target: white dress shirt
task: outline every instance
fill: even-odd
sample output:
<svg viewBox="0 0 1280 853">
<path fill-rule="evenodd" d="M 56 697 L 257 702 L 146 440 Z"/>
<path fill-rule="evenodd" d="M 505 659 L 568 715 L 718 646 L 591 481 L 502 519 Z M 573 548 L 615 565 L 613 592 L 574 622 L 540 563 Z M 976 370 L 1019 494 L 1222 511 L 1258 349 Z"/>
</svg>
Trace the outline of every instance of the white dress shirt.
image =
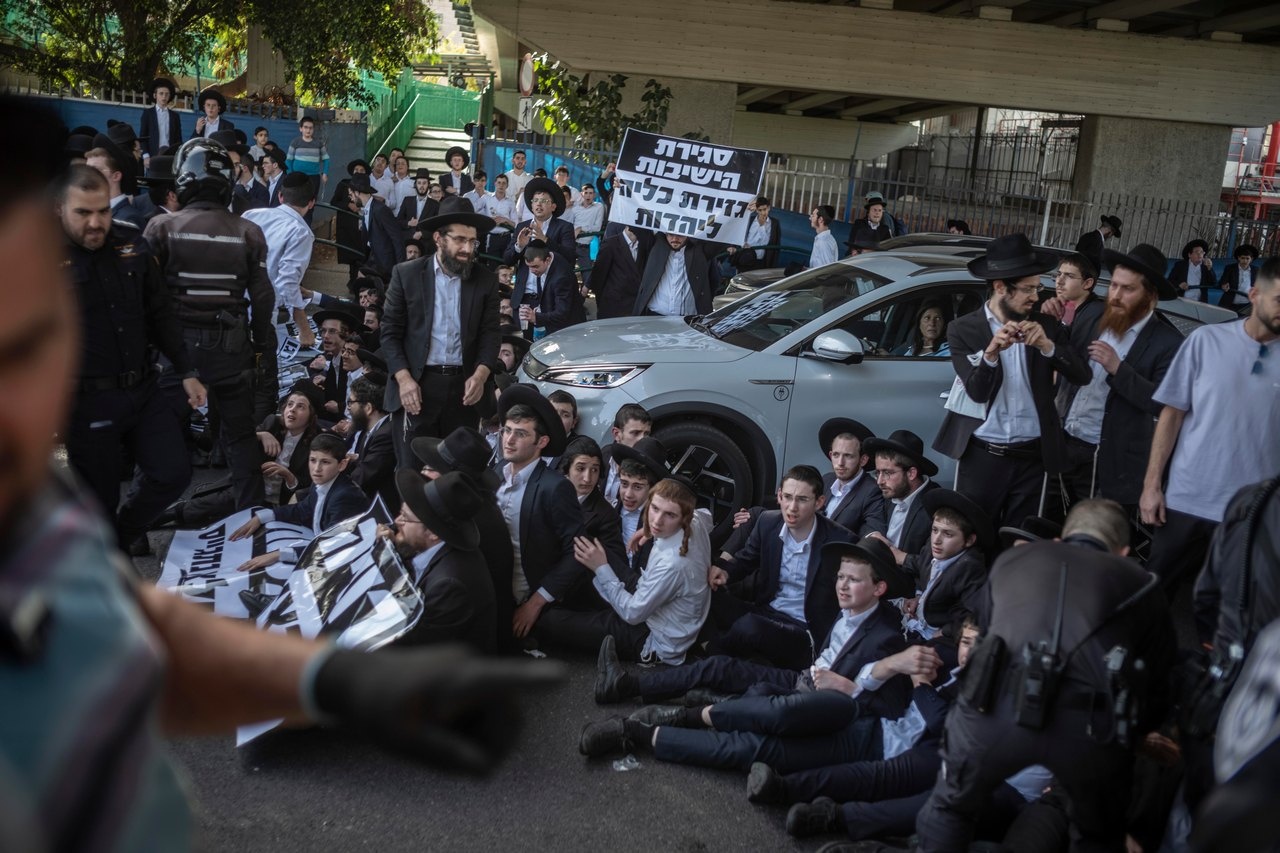
<svg viewBox="0 0 1280 853">
<path fill-rule="evenodd" d="M 386 169 L 381 177 L 375 177 L 371 172 L 369 176 L 370 183 L 376 195 L 382 198 L 386 203 L 390 204 L 395 196 L 395 183 L 393 175 L 390 169 Z"/>
<path fill-rule="evenodd" d="M 258 225 L 263 233 L 268 247 L 267 260 L 267 272 L 276 295 L 276 307 L 288 310 L 305 307 L 306 303 L 301 294 L 300 284 L 311 258 L 315 236 L 304 218 L 292 207 L 283 204 L 274 208 L 258 208 L 245 211 L 241 217 Z"/>
<path fill-rule="evenodd" d="M 763 224 L 759 221 L 758 217 L 753 217 L 747 232 L 746 243 L 751 246 L 768 246 L 771 233 L 771 221 L 767 216 Z M 755 249 L 754 253 L 756 260 L 762 260 L 764 252 L 760 249 Z"/>
<path fill-rule="evenodd" d="M 508 185 L 507 194 L 508 198 L 514 200 L 522 198 L 524 189 L 527 184 L 533 177 L 532 173 L 525 171 L 519 174 L 512 170 L 508 170 L 505 174 L 508 179 Z"/>
<path fill-rule="evenodd" d="M 1077 391 L 1064 422 L 1064 428 L 1067 433 L 1087 443 L 1097 445 L 1100 440 L 1106 402 L 1110 392 L 1107 372 L 1101 364 L 1095 361 L 1090 361 L 1092 380 Z M 1103 332 L 1097 339 L 1112 346 L 1121 360 L 1126 358 L 1138 335 L 1151 319 L 1154 312 L 1150 312 L 1122 335 L 1118 337 L 1110 330 Z"/>
<path fill-rule="evenodd" d="M 816 234 L 808 266 L 812 268 L 817 268 L 835 262 L 839 259 L 837 244 L 833 235 L 829 230 Z"/>
<path fill-rule="evenodd" d="M 156 105 L 154 109 L 156 113 L 157 135 L 158 150 L 162 150 L 170 146 L 173 141 L 169 139 L 170 124 L 168 120 L 169 114 L 169 108 Z"/>
<path fill-rule="evenodd" d="M 476 213 L 483 215 L 490 215 L 488 207 L 492 195 L 488 193 L 481 194 L 478 189 L 474 189 L 462 195 L 463 197 L 471 202 Z"/>
<path fill-rule="evenodd" d="M 1002 368 L 1003 376 L 999 389 L 989 403 L 987 418 L 972 434 L 980 439 L 997 444 L 1014 444 L 1039 438 L 1041 433 L 1039 420 L 1035 407 L 1027 369 L 1029 354 L 1026 344 L 1016 343 L 999 352 L 998 361 Z M 995 317 L 988 306 L 984 305 L 984 312 L 993 334 L 1005 325 Z"/>
<path fill-rule="evenodd" d="M 696 313 L 696 302 L 688 279 L 686 267 L 685 247 L 677 251 L 671 251 L 662 276 L 647 307 L 656 314 L 668 316 L 683 316 Z"/>
<path fill-rule="evenodd" d="M 907 517 L 914 501 L 924 487 L 929 481 L 929 477 L 924 477 L 921 486 L 902 499 L 890 499 L 893 505 L 888 522 L 886 536 L 895 548 L 901 548 L 900 539 L 904 530 Z"/>
<path fill-rule="evenodd" d="M 622 533 L 622 541 L 625 548 L 628 544 L 640 525 L 641 515 L 643 508 L 643 504 L 630 511 L 626 510 L 625 507 L 619 506 L 619 511 Z"/>
<path fill-rule="evenodd" d="M 779 532 L 782 548 L 779 576 L 778 592 L 770 604 L 771 608 L 794 619 L 803 625 L 807 625 L 804 607 L 810 556 L 812 551 L 812 543 L 817 525 L 815 519 L 806 538 L 801 541 L 795 540 L 788 526 L 784 524 Z"/>
<path fill-rule="evenodd" d="M 438 254 L 432 258 L 435 269 L 435 281 L 431 335 L 426 364 L 431 365 L 442 365 L 461 366 L 463 362 L 461 335 L 461 279 L 445 271 L 440 264 Z"/>
<path fill-rule="evenodd" d="M 830 670 L 841 651 L 855 633 L 877 608 L 878 604 L 873 604 L 864 611 L 857 613 L 847 610 L 842 610 L 832 628 L 828 644 L 818 656 L 810 670 L 810 677 L 816 677 L 817 670 Z M 870 674 L 874 662 L 865 665 L 854 680 L 854 687 L 850 694 L 856 696 L 864 690 L 876 690 L 885 682 L 874 679 Z"/>
<path fill-rule="evenodd" d="M 517 603 L 522 603 L 530 596 L 530 587 L 522 566 L 520 546 L 520 518 L 524 496 L 530 476 L 541 460 L 535 460 L 518 472 L 513 471 L 513 463 L 508 463 L 502 467 L 502 481 L 497 492 L 498 503 L 508 527 L 512 542 L 513 556 L 512 593 Z M 555 601 L 554 597 L 543 587 L 537 591 L 549 602 Z"/>
<path fill-rule="evenodd" d="M 603 231 L 604 219 L 604 205 L 597 201 L 586 207 L 579 205 L 574 207 L 574 226 L 582 231 L 584 235 L 577 238 L 578 244 L 587 245 L 595 238 L 589 234 Z"/>
<path fill-rule="evenodd" d="M 392 197 L 386 199 L 387 204 L 391 208 L 393 212 L 398 212 L 405 199 L 416 197 L 416 182 L 412 175 L 405 178 L 394 183 L 392 193 Z"/>
<path fill-rule="evenodd" d="M 496 218 L 502 217 L 516 223 L 515 214 L 515 205 L 509 193 L 504 198 L 498 198 L 496 194 L 486 194 L 487 204 L 486 215 Z M 510 233 L 510 226 L 503 224 L 497 224 L 491 233 Z"/>
</svg>

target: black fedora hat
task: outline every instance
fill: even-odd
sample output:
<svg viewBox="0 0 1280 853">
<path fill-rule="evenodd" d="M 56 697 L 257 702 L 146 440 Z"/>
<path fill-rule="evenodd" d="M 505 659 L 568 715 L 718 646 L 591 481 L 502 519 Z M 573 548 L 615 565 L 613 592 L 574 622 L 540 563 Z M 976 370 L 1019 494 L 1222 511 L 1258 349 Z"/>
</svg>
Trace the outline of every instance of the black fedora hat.
<svg viewBox="0 0 1280 853">
<path fill-rule="evenodd" d="M 370 181 L 368 174 L 360 173 L 355 173 L 349 179 L 349 187 L 356 192 L 371 195 L 376 193 Z"/>
<path fill-rule="evenodd" d="M 1119 217 L 1112 215 L 1105 215 L 1100 218 L 1100 224 L 1108 226 L 1112 229 L 1113 235 L 1118 238 L 1122 236 L 1121 228 L 1122 226 L 1122 221 Z"/>
<path fill-rule="evenodd" d="M 164 88 L 168 89 L 171 102 L 177 93 L 177 88 L 175 83 L 172 79 L 163 77 L 157 77 L 152 82 L 149 89 L 150 94 L 153 98 L 157 89 Z"/>
<path fill-rule="evenodd" d="M 1002 280 L 1007 281 L 1044 273 L 1057 268 L 1059 257 L 1051 251 L 1036 250 L 1024 234 L 1015 233 L 995 238 L 989 243 L 985 254 L 968 262 L 967 269 L 976 277 L 988 281 Z"/>
<path fill-rule="evenodd" d="M 830 453 L 832 444 L 836 437 L 846 433 L 855 435 L 860 442 L 865 442 L 869 439 L 874 437 L 874 432 L 861 423 L 853 419 L 841 417 L 834 417 L 823 423 L 819 430 L 819 444 L 824 453 Z"/>
<path fill-rule="evenodd" d="M 518 333 L 509 333 L 502 336 L 502 342 L 510 344 L 513 348 L 516 355 L 516 362 L 517 366 L 523 361 L 523 357 L 528 351 L 531 346 L 531 341 Z"/>
<path fill-rule="evenodd" d="M 1252 244 L 1244 243 L 1236 248 L 1232 256 L 1237 259 L 1246 253 L 1256 260 L 1261 254 L 1258 248 Z"/>
<path fill-rule="evenodd" d="M 143 179 L 146 184 L 151 185 L 159 183 L 172 183 L 176 180 L 173 171 L 174 157 L 171 155 L 159 154 L 150 158 L 147 162 L 146 170 Z"/>
<path fill-rule="evenodd" d="M 1194 248 L 1198 246 L 1207 254 L 1211 250 L 1208 242 L 1202 239 L 1197 238 L 1189 241 L 1182 249 L 1181 256 L 1183 259 L 1187 259 Z"/>
<path fill-rule="evenodd" d="M 82 134 L 71 134 L 67 138 L 62 149 L 66 155 L 83 158 L 86 153 L 94 147 L 93 142 L 93 137 Z"/>
<path fill-rule="evenodd" d="M 620 443 L 613 443 L 610 457 L 615 461 L 632 460 L 645 467 L 653 476 L 653 485 L 663 479 L 673 476 L 667 464 L 667 450 L 660 440 L 646 435 L 633 446 L 627 446 Z"/>
<path fill-rule="evenodd" d="M 931 515 L 941 508 L 950 508 L 967 519 L 974 529 L 978 546 L 981 550 L 989 552 L 993 550 L 997 542 L 996 529 L 989 515 L 985 512 L 972 500 L 953 490 L 940 488 L 927 490 L 921 497 L 922 506 Z"/>
<path fill-rule="evenodd" d="M 212 88 L 208 88 L 201 92 L 198 96 L 195 102 L 195 108 L 197 112 L 203 112 L 204 104 L 207 100 L 212 99 L 218 103 L 219 107 L 219 115 L 225 113 L 227 106 L 227 102 L 225 97 L 219 90 Z"/>
<path fill-rule="evenodd" d="M 128 143 L 129 149 L 124 148 L 106 133 L 97 133 L 93 139 L 93 147 L 105 149 L 111 156 L 121 174 L 121 189 L 124 194 L 131 196 L 137 194 L 137 168 L 139 164 L 132 152 L 132 140 Z M 117 136 L 124 137 L 121 132 L 117 131 Z"/>
<path fill-rule="evenodd" d="M 367 174 L 371 170 L 371 166 L 365 159 L 358 158 L 348 162 L 346 169 L 349 176 L 355 174 L 355 170 L 358 166 L 362 166 Z"/>
<path fill-rule="evenodd" d="M 890 434 L 888 438 L 871 438 L 864 442 L 862 450 L 874 459 L 876 453 L 887 451 L 900 453 L 911 458 L 921 473 L 927 476 L 935 476 L 938 472 L 937 466 L 924 455 L 924 445 L 921 438 L 909 430 L 896 430 Z"/>
<path fill-rule="evenodd" d="M 500 483 L 499 475 L 488 466 L 494 451 L 478 430 L 470 427 L 458 427 L 445 438 L 423 437 L 414 438 L 410 443 L 410 449 L 421 463 L 443 473 L 458 472 L 475 478 L 482 487 L 495 492 Z"/>
<path fill-rule="evenodd" d="M 314 414 L 319 414 L 324 408 L 324 393 L 322 389 L 309 379 L 303 379 L 296 381 L 286 392 L 282 399 L 292 395 L 301 395 L 309 401 Z"/>
<path fill-rule="evenodd" d="M 999 528 L 999 534 L 1002 548 L 1010 548 L 1018 541 L 1031 542 L 1056 539 L 1061 536 L 1062 528 L 1061 524 L 1040 516 L 1028 516 L 1023 521 L 1020 527 L 1006 526 Z"/>
<path fill-rule="evenodd" d="M 470 164 L 470 159 L 469 152 L 464 148 L 460 146 L 453 146 L 448 149 L 445 154 L 444 159 L 445 165 L 452 169 L 451 160 L 455 154 L 463 156 L 463 170 Z"/>
<path fill-rule="evenodd" d="M 387 372 L 387 363 L 383 358 L 373 351 L 360 347 L 357 351 L 357 358 L 365 367 L 367 371 L 371 369 L 376 370 L 384 374 Z"/>
<path fill-rule="evenodd" d="M 1113 270 L 1118 266 L 1126 268 L 1138 273 L 1152 286 L 1160 300 L 1178 299 L 1179 292 L 1167 279 L 1164 272 L 1167 266 L 1167 260 L 1159 249 L 1149 244 L 1139 244 L 1125 253 L 1113 250 L 1105 249 L 1103 253 L 1104 266 Z"/>
<path fill-rule="evenodd" d="M 240 143 L 234 131 L 229 129 L 224 129 L 211 134 L 208 138 L 217 142 L 229 150 Z"/>
<path fill-rule="evenodd" d="M 503 391 L 498 401 L 497 412 L 499 424 L 504 424 L 508 410 L 514 405 L 521 404 L 528 406 L 536 412 L 549 439 L 547 446 L 543 449 L 542 454 L 546 456 L 558 456 L 563 453 L 566 442 L 566 435 L 562 421 L 551 402 L 532 384 L 517 383 Z"/>
<path fill-rule="evenodd" d="M 558 217 L 564 214 L 566 205 L 563 189 L 553 181 L 545 177 L 535 178 L 528 181 L 524 188 L 523 193 L 526 208 L 532 212 L 533 196 L 540 192 L 545 192 L 550 196 L 555 208 L 554 216 Z"/>
<path fill-rule="evenodd" d="M 428 168 L 420 167 L 415 170 L 413 180 L 431 180 L 431 174 Z"/>
<path fill-rule="evenodd" d="M 486 233 L 494 227 L 495 223 L 491 217 L 476 213 L 471 201 L 460 196 L 450 195 L 439 202 L 438 214 L 420 223 L 419 228 L 425 233 L 435 232 L 450 225 L 457 224 L 476 228 L 478 235 Z"/>
<path fill-rule="evenodd" d="M 138 138 L 132 126 L 125 122 L 113 121 L 109 121 L 106 134 L 115 144 L 132 153 L 133 144 Z"/>
<path fill-rule="evenodd" d="M 865 537 L 858 542 L 830 542 L 822 546 L 820 556 L 824 573 L 833 580 L 837 575 L 841 560 L 848 555 L 870 563 L 874 572 L 888 587 L 881 599 L 908 598 L 915 594 L 915 584 L 907 574 L 897 563 L 889 546 L 877 538 Z"/>
<path fill-rule="evenodd" d="M 400 470 L 396 474 L 397 489 L 403 501 L 424 525 L 449 545 L 461 550 L 472 551 L 478 549 L 480 537 L 473 518 L 483 507 L 482 499 L 469 484 L 466 476 L 458 473 L 445 474 L 433 481 L 412 470 Z"/>
<path fill-rule="evenodd" d="M 362 325 L 361 319 L 355 314 L 353 310 L 349 311 L 342 308 L 329 308 L 315 312 L 312 316 L 318 329 L 325 320 L 337 320 L 347 326 L 349 331 L 358 331 Z"/>
</svg>

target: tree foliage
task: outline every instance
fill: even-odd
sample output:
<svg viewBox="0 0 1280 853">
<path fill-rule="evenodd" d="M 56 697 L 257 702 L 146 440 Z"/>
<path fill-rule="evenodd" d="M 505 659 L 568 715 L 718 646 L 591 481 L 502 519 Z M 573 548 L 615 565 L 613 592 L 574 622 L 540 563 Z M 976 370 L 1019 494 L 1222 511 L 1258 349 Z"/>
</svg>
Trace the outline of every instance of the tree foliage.
<svg viewBox="0 0 1280 853">
<path fill-rule="evenodd" d="M 242 37 L 250 21 L 260 25 L 297 77 L 298 88 L 315 104 L 344 100 L 367 103 L 368 97 L 359 85 L 360 70 L 381 72 L 388 79 L 396 79 L 401 68 L 429 54 L 439 41 L 438 23 L 422 0 L 247 0 L 0 0 L 10 40 L 0 44 L 0 58 L 14 67 L 72 89 L 88 90 L 100 87 L 145 90 L 154 76 L 166 70 L 196 66 L 200 59 L 214 56 L 232 40 Z"/>
<path fill-rule="evenodd" d="M 617 149 L 627 126 L 650 132 L 662 132 L 666 125 L 672 96 L 672 90 L 651 78 L 644 85 L 640 109 L 630 114 L 624 114 L 620 108 L 628 77 L 619 73 L 599 78 L 589 85 L 586 80 L 571 73 L 562 63 L 544 54 L 536 58 L 539 71 L 539 89 L 546 95 L 539 102 L 541 115 L 547 132 L 574 134 L 577 145 L 612 151 Z"/>
</svg>

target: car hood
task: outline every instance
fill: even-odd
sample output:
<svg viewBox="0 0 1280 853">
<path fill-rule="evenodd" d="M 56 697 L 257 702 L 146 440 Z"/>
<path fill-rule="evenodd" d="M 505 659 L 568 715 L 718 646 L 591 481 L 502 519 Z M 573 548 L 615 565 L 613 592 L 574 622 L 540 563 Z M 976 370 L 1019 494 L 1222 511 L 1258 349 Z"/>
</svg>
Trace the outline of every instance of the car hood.
<svg viewBox="0 0 1280 853">
<path fill-rule="evenodd" d="M 532 357 L 550 368 L 572 365 L 630 364 L 634 363 L 727 362 L 740 359 L 750 354 L 750 350 L 726 344 L 707 334 L 692 329 L 681 317 L 631 317 L 599 321 L 567 328 L 534 344 L 530 351 Z"/>
</svg>

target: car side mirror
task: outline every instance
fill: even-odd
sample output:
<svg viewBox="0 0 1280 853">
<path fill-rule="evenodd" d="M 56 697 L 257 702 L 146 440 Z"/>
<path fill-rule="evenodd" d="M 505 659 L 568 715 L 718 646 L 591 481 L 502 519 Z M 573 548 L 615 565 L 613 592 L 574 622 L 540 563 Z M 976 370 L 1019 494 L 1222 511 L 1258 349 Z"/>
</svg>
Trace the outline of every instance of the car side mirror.
<svg viewBox="0 0 1280 853">
<path fill-rule="evenodd" d="M 825 360 L 848 364 L 857 364 L 863 360 L 865 351 L 862 341 L 848 331 L 836 329 L 818 335 L 813 342 L 812 355 L 817 358 Z"/>
</svg>

